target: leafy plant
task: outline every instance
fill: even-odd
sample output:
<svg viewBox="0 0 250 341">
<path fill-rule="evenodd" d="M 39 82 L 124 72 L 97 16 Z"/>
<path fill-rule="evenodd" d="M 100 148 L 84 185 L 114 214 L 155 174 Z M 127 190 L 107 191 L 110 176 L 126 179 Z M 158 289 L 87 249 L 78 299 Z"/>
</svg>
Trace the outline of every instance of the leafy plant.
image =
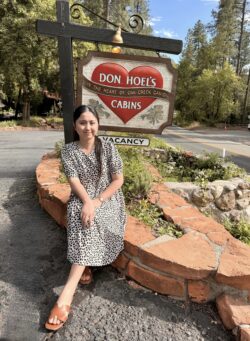
<svg viewBox="0 0 250 341">
<path fill-rule="evenodd" d="M 247 244 L 250 245 L 250 223 L 248 223 L 245 219 L 241 218 L 239 222 L 235 222 L 228 219 L 228 218 L 223 221 L 223 224 L 225 227 L 234 237 Z"/>
<path fill-rule="evenodd" d="M 56 151 L 56 156 L 59 158 L 61 158 L 61 152 L 62 148 L 64 145 L 64 140 L 59 140 L 59 141 L 55 143 L 54 147 L 55 153 Z"/>
<path fill-rule="evenodd" d="M 63 118 L 54 116 L 54 117 L 52 116 L 50 117 L 46 117 L 46 120 L 47 124 L 57 123 L 58 124 L 63 124 Z"/>
<path fill-rule="evenodd" d="M 151 227 L 153 233 L 157 236 L 165 235 L 166 234 L 177 238 L 182 236 L 183 232 L 179 230 L 177 226 L 165 220 L 161 211 L 158 207 L 152 204 L 146 199 L 143 199 L 139 201 L 133 201 L 127 206 L 130 214 L 136 217 L 147 225 Z"/>
<path fill-rule="evenodd" d="M 143 157 L 139 150 L 135 148 L 127 147 L 118 147 L 124 164 L 124 181 L 123 190 L 126 200 L 129 201 L 135 198 L 140 199 L 145 198 L 152 185 L 152 177 L 148 170 L 145 167 L 143 163 Z"/>
<path fill-rule="evenodd" d="M 16 127 L 17 125 L 17 121 L 15 120 L 7 120 L 9 121 L 4 121 L 0 122 L 0 127 L 4 128 L 9 127 Z"/>
</svg>

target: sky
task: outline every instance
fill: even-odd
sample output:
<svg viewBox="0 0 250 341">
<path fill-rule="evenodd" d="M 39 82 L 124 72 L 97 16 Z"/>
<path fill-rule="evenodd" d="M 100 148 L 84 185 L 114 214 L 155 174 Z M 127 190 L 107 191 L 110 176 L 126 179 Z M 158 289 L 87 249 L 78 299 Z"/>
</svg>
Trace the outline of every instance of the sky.
<svg viewBox="0 0 250 341">
<path fill-rule="evenodd" d="M 182 40 L 184 44 L 185 38 L 189 29 L 193 28 L 195 23 L 199 20 L 206 24 L 212 21 L 211 13 L 213 9 L 217 10 L 218 6 L 219 0 L 149 0 L 149 10 L 151 18 L 150 24 L 154 31 L 154 35 L 160 37 L 176 39 Z M 178 63 L 180 56 L 171 55 L 168 56 Z"/>
</svg>

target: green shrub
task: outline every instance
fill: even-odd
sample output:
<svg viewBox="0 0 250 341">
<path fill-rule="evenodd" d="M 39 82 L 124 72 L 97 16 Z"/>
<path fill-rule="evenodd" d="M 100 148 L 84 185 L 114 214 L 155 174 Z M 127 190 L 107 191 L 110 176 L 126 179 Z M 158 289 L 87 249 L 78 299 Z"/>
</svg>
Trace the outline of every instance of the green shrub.
<svg viewBox="0 0 250 341">
<path fill-rule="evenodd" d="M 247 244 L 250 245 L 250 223 L 249 223 L 244 219 L 243 218 L 238 222 L 233 222 L 228 219 L 223 220 L 223 224 L 225 227 L 234 237 Z"/>
<path fill-rule="evenodd" d="M 46 117 L 46 120 L 47 124 L 51 124 L 54 123 L 59 124 L 63 124 L 63 118 L 54 116 L 50 116 L 52 117 Z"/>
<path fill-rule="evenodd" d="M 61 158 L 61 151 L 63 147 L 65 144 L 64 139 L 62 139 L 55 143 L 54 147 L 55 153 L 56 151 L 56 156 L 59 158 Z"/>
<path fill-rule="evenodd" d="M 25 127 L 39 127 L 44 123 L 44 119 L 42 117 L 38 116 L 32 116 L 31 115 L 30 120 L 26 121 L 18 121 L 18 125 Z"/>
<path fill-rule="evenodd" d="M 127 207 L 131 215 L 138 218 L 142 222 L 151 227 L 152 231 L 158 236 L 164 235 L 166 234 L 177 238 L 183 235 L 183 232 L 178 229 L 175 225 L 165 220 L 161 211 L 158 207 L 152 204 L 146 199 L 142 199 L 142 200 L 130 202 L 130 203 Z"/>
<path fill-rule="evenodd" d="M 170 148 L 168 148 L 166 155 L 167 161 L 163 162 L 160 159 L 151 161 L 159 170 L 162 176 L 166 179 L 170 178 L 174 178 L 181 182 L 185 181 L 194 182 L 198 184 L 203 187 L 209 182 L 217 180 L 226 180 L 235 177 L 244 177 L 246 174 L 245 170 L 239 167 L 231 162 L 225 162 L 225 160 L 216 153 L 207 153 L 200 157 L 196 157 L 188 154 L 188 153 Z"/>
<path fill-rule="evenodd" d="M 66 176 L 63 172 L 62 169 L 59 177 L 58 179 L 57 179 L 60 184 L 63 184 L 68 182 L 68 180 Z"/>
<path fill-rule="evenodd" d="M 4 128 L 9 127 L 16 127 L 17 125 L 17 120 L 7 120 L 9 121 L 4 121 L 0 122 L 0 127 Z"/>
<path fill-rule="evenodd" d="M 144 159 L 139 149 L 132 147 L 120 146 L 122 147 L 118 147 L 121 156 L 123 160 L 124 168 L 124 179 L 123 190 L 127 203 L 133 199 L 141 199 L 146 197 L 149 190 L 150 190 L 152 183 L 152 177 L 150 173 L 146 168 L 144 164 Z"/>
</svg>

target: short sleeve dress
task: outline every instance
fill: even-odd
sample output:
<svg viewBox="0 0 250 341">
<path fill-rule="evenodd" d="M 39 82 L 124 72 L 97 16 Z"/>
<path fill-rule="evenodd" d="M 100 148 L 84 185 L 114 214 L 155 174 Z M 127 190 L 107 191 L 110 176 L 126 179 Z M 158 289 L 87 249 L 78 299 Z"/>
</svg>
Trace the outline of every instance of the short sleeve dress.
<svg viewBox="0 0 250 341">
<path fill-rule="evenodd" d="M 83 204 L 79 198 L 72 192 L 67 206 L 67 236 L 68 242 L 67 259 L 72 263 L 87 266 L 100 266 L 112 263 L 123 249 L 124 245 L 124 231 L 126 220 L 126 216 L 124 199 L 121 188 L 113 194 L 111 198 L 103 202 L 100 208 L 96 208 L 94 222 L 90 227 L 83 226 L 81 218 L 81 212 Z M 122 160 L 115 146 L 110 142 L 102 141 L 102 173 L 101 177 L 99 176 L 100 168 L 95 151 L 89 154 L 85 154 L 80 148 L 77 142 L 72 142 L 64 146 L 61 153 L 62 161 L 65 173 L 67 177 L 78 177 L 86 190 L 90 198 L 94 199 L 108 187 L 112 180 L 111 175 L 121 173 L 122 171 Z"/>
</svg>

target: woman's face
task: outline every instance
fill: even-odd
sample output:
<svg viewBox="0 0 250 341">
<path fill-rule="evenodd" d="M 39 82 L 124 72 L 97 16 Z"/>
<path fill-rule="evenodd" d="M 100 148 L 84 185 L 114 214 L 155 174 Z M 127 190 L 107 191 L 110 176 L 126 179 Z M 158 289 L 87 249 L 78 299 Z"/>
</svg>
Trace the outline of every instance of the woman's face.
<svg viewBox="0 0 250 341">
<path fill-rule="evenodd" d="M 85 112 L 80 115 L 80 116 L 76 121 L 74 125 L 74 127 L 79 136 L 80 140 L 87 140 L 92 139 L 97 135 L 98 129 L 98 122 L 96 117 L 90 112 Z"/>
</svg>

